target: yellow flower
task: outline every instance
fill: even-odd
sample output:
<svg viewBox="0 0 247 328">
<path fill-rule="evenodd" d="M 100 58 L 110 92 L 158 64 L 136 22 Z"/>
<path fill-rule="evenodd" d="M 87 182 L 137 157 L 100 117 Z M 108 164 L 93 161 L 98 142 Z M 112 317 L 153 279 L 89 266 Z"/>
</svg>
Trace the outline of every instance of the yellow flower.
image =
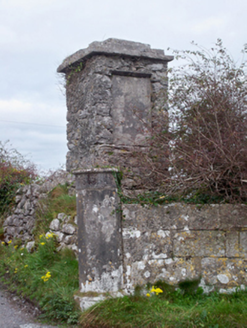
<svg viewBox="0 0 247 328">
<path fill-rule="evenodd" d="M 18 247 L 18 245 L 15 245 L 14 248 L 17 249 Z"/>
<path fill-rule="evenodd" d="M 48 239 L 54 237 L 54 234 L 52 233 L 48 233 L 46 237 L 46 239 Z"/>
<path fill-rule="evenodd" d="M 48 271 L 45 276 L 42 276 L 41 278 L 44 282 L 48 281 L 51 276 L 51 273 Z"/>
<path fill-rule="evenodd" d="M 150 294 L 148 293 L 145 295 L 148 297 L 150 297 Z"/>
<path fill-rule="evenodd" d="M 12 240 L 10 240 L 6 243 L 11 244 L 12 242 Z"/>
<path fill-rule="evenodd" d="M 165 198 L 165 196 L 160 196 L 159 199 L 161 199 Z"/>
<path fill-rule="evenodd" d="M 16 274 L 18 270 L 18 268 L 15 268 L 14 274 L 15 273 Z"/>
<path fill-rule="evenodd" d="M 42 242 L 39 244 L 44 245 L 45 245 L 45 242 Z"/>
<path fill-rule="evenodd" d="M 42 234 L 39 236 L 40 240 L 43 236 L 43 234 Z"/>
<path fill-rule="evenodd" d="M 5 242 L 1 242 L 2 245 L 5 245 Z"/>
<path fill-rule="evenodd" d="M 155 292 L 156 294 L 157 295 L 164 292 L 162 291 L 164 290 L 159 289 L 161 288 L 156 288 Z"/>
<path fill-rule="evenodd" d="M 29 265 L 25 265 L 24 268 L 27 268 L 28 266 Z"/>
<path fill-rule="evenodd" d="M 152 285 L 151 293 L 156 293 L 156 295 L 161 294 L 159 293 L 163 293 L 163 290 L 159 289 L 161 288 L 156 288 L 153 286 Z"/>
</svg>

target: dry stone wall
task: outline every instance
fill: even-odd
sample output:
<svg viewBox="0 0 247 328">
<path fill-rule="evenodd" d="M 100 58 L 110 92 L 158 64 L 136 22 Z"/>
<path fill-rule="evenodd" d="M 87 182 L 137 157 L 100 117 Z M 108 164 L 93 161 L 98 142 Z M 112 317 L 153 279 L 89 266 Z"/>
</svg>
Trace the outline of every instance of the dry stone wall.
<svg viewBox="0 0 247 328">
<path fill-rule="evenodd" d="M 66 172 L 64 171 L 59 171 L 51 176 L 42 183 L 37 185 L 36 183 L 24 186 L 17 190 L 15 200 L 15 204 L 10 215 L 6 219 L 3 224 L 4 230 L 4 239 L 7 243 L 9 240 L 18 239 L 25 243 L 34 241 L 33 232 L 36 221 L 36 213 L 39 209 L 41 205 L 40 201 L 45 198 L 46 198 L 48 193 L 59 184 L 64 184 L 66 183 L 71 186 L 70 193 L 74 194 L 73 182 L 74 184 L 74 177 Z M 56 219 L 51 222 L 50 228 L 52 232 L 57 235 L 57 239 L 60 244 L 60 248 L 67 247 L 72 248 L 77 253 L 77 218 L 73 220 L 64 213 L 60 213 Z"/>
</svg>

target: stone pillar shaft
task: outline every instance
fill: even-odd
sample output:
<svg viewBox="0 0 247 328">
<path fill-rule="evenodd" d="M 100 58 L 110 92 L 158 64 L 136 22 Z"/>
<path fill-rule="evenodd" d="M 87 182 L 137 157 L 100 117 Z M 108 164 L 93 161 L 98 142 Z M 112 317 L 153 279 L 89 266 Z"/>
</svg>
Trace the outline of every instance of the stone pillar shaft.
<svg viewBox="0 0 247 328">
<path fill-rule="evenodd" d="M 115 292 L 122 288 L 123 273 L 122 262 L 122 248 L 121 227 L 119 205 L 120 204 L 115 180 L 114 173 L 117 174 L 117 170 L 111 169 L 89 169 L 75 172 L 76 180 L 77 203 L 78 225 L 79 274 L 81 292 L 90 292 L 90 291 L 102 293 L 107 292 Z"/>
</svg>

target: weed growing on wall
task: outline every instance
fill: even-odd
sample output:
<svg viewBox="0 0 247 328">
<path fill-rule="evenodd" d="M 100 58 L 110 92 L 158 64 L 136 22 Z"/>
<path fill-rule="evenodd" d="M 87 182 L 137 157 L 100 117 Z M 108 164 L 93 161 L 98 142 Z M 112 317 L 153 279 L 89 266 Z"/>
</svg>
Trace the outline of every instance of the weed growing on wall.
<svg viewBox="0 0 247 328">
<path fill-rule="evenodd" d="M 78 279 L 78 263 L 72 250 L 65 249 L 60 252 L 56 252 L 56 241 L 53 235 L 45 237 L 43 234 L 35 245 L 34 251 L 30 253 L 24 248 L 15 243 L 15 241 L 9 242 L 7 246 L 4 242 L 0 245 L 0 274 L 1 282 L 8 285 L 9 289 L 27 297 L 37 303 L 42 311 L 41 318 L 52 320 L 59 322 L 76 323 L 78 318 L 79 312 L 74 301 L 73 296 L 74 292 L 78 290 L 79 286 Z"/>
</svg>

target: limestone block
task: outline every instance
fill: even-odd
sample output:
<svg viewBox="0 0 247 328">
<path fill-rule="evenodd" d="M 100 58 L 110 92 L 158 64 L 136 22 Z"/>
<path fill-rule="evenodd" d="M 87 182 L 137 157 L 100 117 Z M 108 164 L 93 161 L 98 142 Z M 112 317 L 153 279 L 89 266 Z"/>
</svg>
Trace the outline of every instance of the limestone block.
<svg viewBox="0 0 247 328">
<path fill-rule="evenodd" d="M 22 196 L 18 195 L 15 197 L 15 202 L 18 203 L 19 203 L 19 202 L 22 198 Z"/>
<path fill-rule="evenodd" d="M 56 231 L 52 233 L 54 233 L 55 236 L 56 234 L 56 238 L 59 243 L 61 243 L 62 242 L 64 238 L 64 234 L 62 232 Z"/>
<path fill-rule="evenodd" d="M 26 193 L 26 197 L 29 198 L 31 198 L 32 194 L 32 189 L 30 184 Z"/>
<path fill-rule="evenodd" d="M 8 226 L 7 227 L 7 235 L 9 235 L 13 237 L 15 235 L 16 231 L 16 227 Z"/>
<path fill-rule="evenodd" d="M 123 216 L 123 228 L 128 228 L 132 226 L 143 232 L 150 231 L 157 231 L 160 229 L 166 230 L 170 229 L 171 225 L 168 210 L 166 207 L 159 206 L 157 207 L 144 207 L 140 205 L 136 204 L 122 204 Z"/>
<path fill-rule="evenodd" d="M 28 219 L 25 225 L 25 228 L 29 230 L 27 231 L 30 231 L 30 233 L 33 229 L 35 225 L 35 222 L 34 218 L 30 217 L 28 217 Z"/>
<path fill-rule="evenodd" d="M 59 220 L 64 221 L 67 217 L 68 216 L 64 213 L 59 213 L 57 217 Z"/>
<path fill-rule="evenodd" d="M 72 235 L 68 236 L 66 236 L 63 241 L 66 245 L 73 244 L 75 244 L 77 240 L 77 237 Z"/>
<path fill-rule="evenodd" d="M 242 284 L 246 284 L 247 276 L 245 270 L 246 266 L 246 262 L 242 259 L 215 258 L 211 257 L 207 257 L 202 259 L 201 264 L 202 276 L 204 279 L 206 284 L 213 285 L 223 286 L 228 287 L 234 287 L 238 286 Z"/>
<path fill-rule="evenodd" d="M 21 235 L 22 235 L 25 230 L 24 229 L 21 225 L 20 227 L 16 227 L 16 234 Z"/>
<path fill-rule="evenodd" d="M 187 256 L 216 256 L 220 257 L 225 256 L 225 236 L 224 232 L 216 231 L 183 231 L 181 232 L 177 232 L 174 237 L 173 246 L 173 252 L 176 257 Z"/>
<path fill-rule="evenodd" d="M 78 302 L 81 309 L 83 311 L 87 310 L 88 308 L 97 303 L 106 299 L 107 298 L 103 295 L 95 296 L 77 296 L 77 295 L 74 297 L 77 302 Z"/>
<path fill-rule="evenodd" d="M 14 210 L 14 214 L 18 214 L 16 215 L 20 214 L 23 214 L 24 213 L 22 209 L 15 208 L 17 209 Z"/>
<path fill-rule="evenodd" d="M 177 203 L 173 203 L 161 207 L 162 209 L 162 213 L 161 211 L 162 218 L 166 218 L 166 219 L 169 223 L 170 228 L 174 230 L 181 229 L 188 229 L 188 224 L 189 224 L 187 212 L 187 208 L 188 207 L 183 204 Z"/>
<path fill-rule="evenodd" d="M 187 214 L 188 226 L 190 230 L 212 230 L 219 229 L 219 205 L 215 204 L 217 205 L 205 205 L 201 206 L 195 205 L 186 205 L 187 210 Z"/>
<path fill-rule="evenodd" d="M 33 208 L 32 207 L 29 211 L 29 215 L 33 216 L 35 213 L 35 209 Z"/>
<path fill-rule="evenodd" d="M 26 245 L 26 248 L 29 253 L 34 249 L 35 245 L 35 241 L 30 241 L 32 242 L 28 242 Z"/>
<path fill-rule="evenodd" d="M 52 230 L 58 231 L 60 228 L 60 223 L 59 219 L 55 219 L 51 221 L 49 228 Z"/>
<path fill-rule="evenodd" d="M 68 234 L 73 235 L 75 233 L 76 229 L 72 224 L 64 224 L 61 230 L 62 232 Z"/>
<path fill-rule="evenodd" d="M 226 256 L 229 257 L 239 257 L 241 256 L 241 252 L 239 242 L 239 232 L 237 231 L 230 231 L 226 232 Z"/>
<path fill-rule="evenodd" d="M 28 215 L 30 210 L 31 210 L 31 203 L 29 199 L 25 202 L 24 206 L 24 210 L 25 210 L 24 214 L 27 215 Z"/>
<path fill-rule="evenodd" d="M 191 258 L 187 260 L 183 258 L 178 258 L 174 257 L 176 258 L 159 259 L 144 261 L 138 261 L 134 262 L 130 265 L 126 266 L 125 276 L 126 284 L 131 290 L 137 285 L 145 285 L 148 281 L 153 283 L 158 280 L 163 280 L 170 284 L 176 284 L 181 281 L 187 279 L 195 279 L 200 277 L 201 270 L 200 269 L 200 259 L 196 258 Z"/>
<path fill-rule="evenodd" d="M 243 204 L 235 205 L 234 206 L 230 204 L 223 204 L 219 206 L 220 227 L 220 229 L 223 229 L 230 230 L 234 229 L 247 227 L 247 206 Z"/>
<path fill-rule="evenodd" d="M 247 231 L 240 231 L 240 240 L 239 238 L 240 242 L 240 250 L 241 256 L 243 256 L 246 260 L 247 258 Z"/>
<path fill-rule="evenodd" d="M 8 218 L 4 221 L 3 226 L 4 227 L 13 225 L 13 216 L 8 216 L 10 217 L 6 217 Z"/>
<path fill-rule="evenodd" d="M 160 63 L 154 63 L 150 65 L 148 65 L 148 68 L 152 70 L 153 71 L 161 71 L 165 69 L 166 71 L 166 64 Z"/>
<path fill-rule="evenodd" d="M 23 220 L 18 217 L 15 217 L 13 221 L 12 222 L 13 225 L 19 227 L 23 225 Z"/>
</svg>

